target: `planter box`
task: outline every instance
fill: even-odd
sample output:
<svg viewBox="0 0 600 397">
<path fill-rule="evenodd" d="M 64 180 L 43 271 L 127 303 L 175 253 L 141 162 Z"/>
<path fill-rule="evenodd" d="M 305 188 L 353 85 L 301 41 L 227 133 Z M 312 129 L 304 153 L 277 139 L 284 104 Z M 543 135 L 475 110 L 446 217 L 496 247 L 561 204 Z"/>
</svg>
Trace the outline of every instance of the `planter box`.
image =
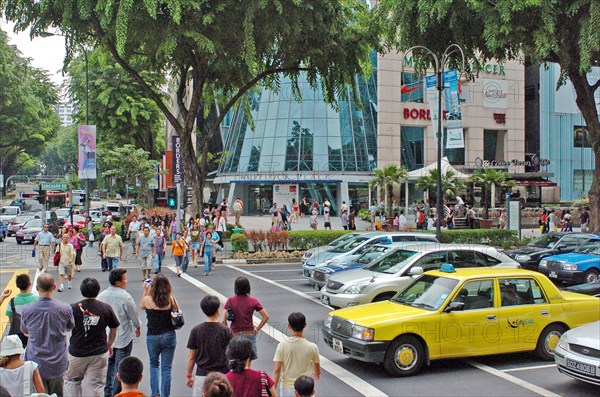
<svg viewBox="0 0 600 397">
<path fill-rule="evenodd" d="M 485 229 L 490 229 L 494 221 L 493 219 L 479 219 L 479 222 L 480 228 Z"/>
</svg>

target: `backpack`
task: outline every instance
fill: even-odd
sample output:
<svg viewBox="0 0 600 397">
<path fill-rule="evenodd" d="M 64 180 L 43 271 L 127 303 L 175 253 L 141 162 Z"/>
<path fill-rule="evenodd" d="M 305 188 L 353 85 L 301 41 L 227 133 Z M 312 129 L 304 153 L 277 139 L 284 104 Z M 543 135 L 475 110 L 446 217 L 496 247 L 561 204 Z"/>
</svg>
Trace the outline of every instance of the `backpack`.
<svg viewBox="0 0 600 397">
<path fill-rule="evenodd" d="M 12 313 L 12 321 L 10 325 L 10 329 L 8 335 L 16 335 L 20 338 L 22 342 L 24 347 L 27 346 L 28 337 L 22 333 L 20 328 L 21 320 L 21 314 L 17 313 L 14 302 L 15 298 L 13 297 L 9 303 Z"/>
</svg>

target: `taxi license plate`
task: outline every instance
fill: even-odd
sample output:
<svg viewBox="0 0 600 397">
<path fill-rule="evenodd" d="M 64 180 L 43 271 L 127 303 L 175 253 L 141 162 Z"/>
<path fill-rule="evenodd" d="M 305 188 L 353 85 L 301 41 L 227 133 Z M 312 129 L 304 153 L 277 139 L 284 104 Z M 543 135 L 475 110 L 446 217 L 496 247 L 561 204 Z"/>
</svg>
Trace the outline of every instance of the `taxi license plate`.
<svg viewBox="0 0 600 397">
<path fill-rule="evenodd" d="M 566 358 L 566 367 L 570 369 L 574 370 L 578 372 L 594 376 L 596 375 L 596 370 L 594 366 Z M 334 340 L 334 349 L 335 347 L 335 338 Z"/>
<path fill-rule="evenodd" d="M 343 354 L 344 353 L 342 341 L 339 340 L 335 338 L 333 338 L 332 342 L 332 346 L 334 350 L 338 352 Z"/>
<path fill-rule="evenodd" d="M 321 302 L 324 304 L 329 305 L 330 303 L 329 297 L 325 295 L 321 295 Z"/>
<path fill-rule="evenodd" d="M 549 277 L 552 278 L 557 278 L 558 275 L 557 274 L 555 271 L 550 271 L 549 273 Z"/>
</svg>

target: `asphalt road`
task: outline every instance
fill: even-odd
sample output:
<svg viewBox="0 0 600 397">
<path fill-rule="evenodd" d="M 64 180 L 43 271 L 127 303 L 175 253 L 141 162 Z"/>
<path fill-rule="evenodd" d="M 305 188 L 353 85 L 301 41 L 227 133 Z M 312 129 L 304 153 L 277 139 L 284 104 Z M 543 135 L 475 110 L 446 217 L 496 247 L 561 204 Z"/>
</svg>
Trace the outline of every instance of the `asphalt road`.
<svg viewBox="0 0 600 397">
<path fill-rule="evenodd" d="M 318 294 L 301 277 L 299 264 L 286 265 L 252 265 L 244 266 L 218 265 L 213 275 L 204 278 L 201 267 L 191 268 L 188 275 L 177 279 L 172 268 L 164 270 L 172 282 L 175 295 L 184 311 L 186 325 L 177 332 L 178 343 L 173 370 L 172 396 L 191 396 L 190 390 L 185 386 L 186 344 L 190 329 L 205 318 L 199 308 L 199 301 L 208 293 L 219 295 L 222 300 L 233 294 L 233 282 L 240 274 L 249 277 L 252 287 L 252 294 L 260 300 L 270 315 L 270 320 L 258 340 L 259 359 L 252 363 L 254 368 L 272 372 L 272 360 L 277 344 L 287 333 L 286 324 L 287 315 L 292 311 L 302 311 L 310 322 L 305 336 L 319 345 L 322 361 L 322 377 L 317 383 L 317 396 L 482 396 L 599 396 L 600 388 L 576 381 L 559 373 L 551 362 L 544 362 L 527 353 L 493 356 L 467 360 L 453 360 L 435 361 L 416 376 L 402 379 L 392 378 L 379 366 L 349 359 L 333 351 L 322 340 L 320 332 L 323 321 L 330 309 L 318 301 Z M 31 257 L 31 245 L 16 246 L 12 237 L 0 245 L 0 288 L 4 288 L 17 270 L 26 269 L 34 277 L 36 265 Z M 100 271 L 98 258 L 94 249 L 86 254 L 82 272 L 76 274 L 75 286 L 86 276 L 98 278 L 104 287 L 108 285 L 107 274 Z M 142 277 L 134 258 L 130 258 L 123 264 L 130 269 L 128 290 L 138 301 L 142 292 Z M 133 354 L 148 363 L 143 327 L 142 337 L 135 342 Z M 81 300 L 78 288 L 55 294 L 57 298 L 70 303 Z M 149 375 L 147 364 L 141 390 L 149 394 Z M 146 317 L 141 313 L 143 323 Z"/>
</svg>

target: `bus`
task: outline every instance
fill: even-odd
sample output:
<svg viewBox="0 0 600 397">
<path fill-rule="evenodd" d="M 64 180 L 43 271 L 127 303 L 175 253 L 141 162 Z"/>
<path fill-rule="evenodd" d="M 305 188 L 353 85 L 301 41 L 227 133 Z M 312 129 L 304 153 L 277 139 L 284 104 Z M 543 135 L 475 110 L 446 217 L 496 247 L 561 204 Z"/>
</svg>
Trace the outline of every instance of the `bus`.
<svg viewBox="0 0 600 397">
<path fill-rule="evenodd" d="M 69 192 L 57 191 L 46 191 L 46 208 L 64 208 L 70 206 L 70 196 Z M 39 193 L 35 192 L 30 193 L 23 193 L 22 198 L 28 198 L 35 199 L 39 201 Z"/>
</svg>

